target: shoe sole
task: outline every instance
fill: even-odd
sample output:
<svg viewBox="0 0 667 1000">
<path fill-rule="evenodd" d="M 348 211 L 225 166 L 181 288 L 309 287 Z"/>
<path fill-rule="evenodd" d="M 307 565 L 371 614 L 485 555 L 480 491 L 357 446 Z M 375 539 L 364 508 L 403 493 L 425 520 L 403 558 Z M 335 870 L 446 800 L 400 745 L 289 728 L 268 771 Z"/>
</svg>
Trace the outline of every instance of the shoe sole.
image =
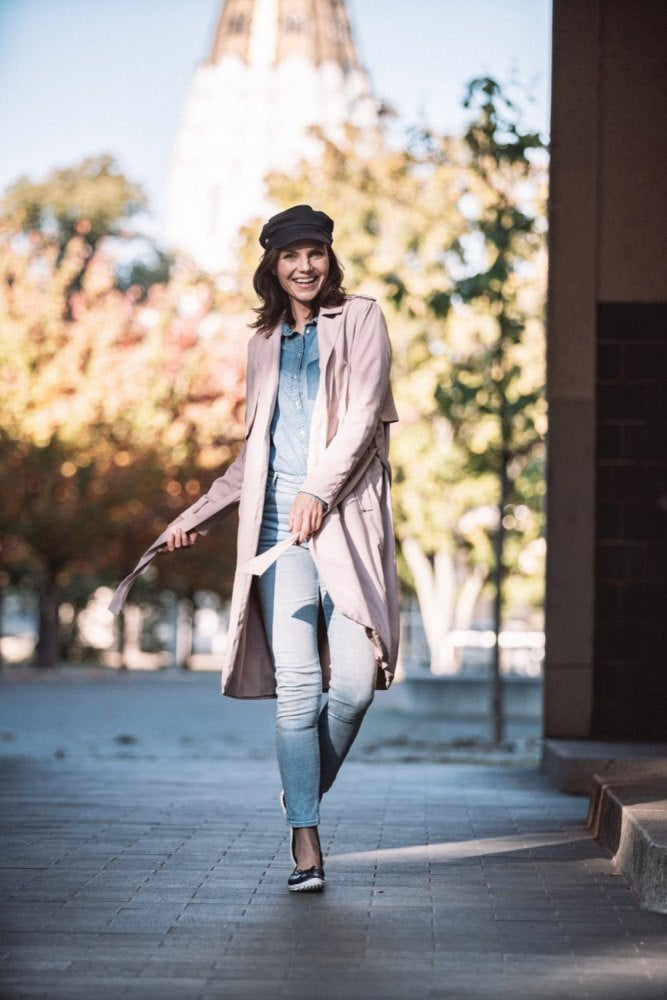
<svg viewBox="0 0 667 1000">
<path fill-rule="evenodd" d="M 297 885 L 287 887 L 290 892 L 299 892 L 308 891 L 312 892 L 323 891 L 325 887 L 325 882 L 320 879 L 312 879 Z"/>
</svg>

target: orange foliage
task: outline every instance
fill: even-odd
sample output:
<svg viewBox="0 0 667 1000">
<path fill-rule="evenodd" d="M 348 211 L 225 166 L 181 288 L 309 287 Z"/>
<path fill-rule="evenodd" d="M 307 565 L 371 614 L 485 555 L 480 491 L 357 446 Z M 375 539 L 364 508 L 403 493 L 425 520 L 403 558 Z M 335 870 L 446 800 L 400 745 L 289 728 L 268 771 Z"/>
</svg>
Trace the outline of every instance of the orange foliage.
<svg viewBox="0 0 667 1000">
<path fill-rule="evenodd" d="M 39 232 L 26 235 L 0 231 L 0 487 L 3 496 L 0 529 L 5 537 L 21 539 L 39 563 L 62 576 L 84 569 L 125 572 L 148 542 L 223 471 L 242 437 L 247 329 L 230 300 L 207 276 L 180 268 L 167 283 L 152 286 L 146 295 L 136 285 L 123 292 L 116 285 L 113 260 L 101 242 L 93 253 L 82 234 L 72 237 L 59 259 L 58 248 Z M 221 575 L 209 572 L 210 556 L 188 554 L 189 580 L 182 579 L 184 563 L 161 564 L 163 577 L 181 585 L 212 585 Z"/>
</svg>

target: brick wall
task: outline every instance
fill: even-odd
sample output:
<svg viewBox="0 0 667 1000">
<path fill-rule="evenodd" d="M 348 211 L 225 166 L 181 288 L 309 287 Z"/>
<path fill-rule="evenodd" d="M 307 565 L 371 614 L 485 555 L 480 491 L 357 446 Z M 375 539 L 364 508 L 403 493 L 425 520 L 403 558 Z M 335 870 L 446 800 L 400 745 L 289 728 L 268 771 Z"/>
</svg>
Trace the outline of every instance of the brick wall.
<svg viewBox="0 0 667 1000">
<path fill-rule="evenodd" d="M 632 740 L 667 739 L 667 303 L 605 303 L 598 304 L 597 320 L 596 435 L 596 522 L 593 736 Z"/>
</svg>

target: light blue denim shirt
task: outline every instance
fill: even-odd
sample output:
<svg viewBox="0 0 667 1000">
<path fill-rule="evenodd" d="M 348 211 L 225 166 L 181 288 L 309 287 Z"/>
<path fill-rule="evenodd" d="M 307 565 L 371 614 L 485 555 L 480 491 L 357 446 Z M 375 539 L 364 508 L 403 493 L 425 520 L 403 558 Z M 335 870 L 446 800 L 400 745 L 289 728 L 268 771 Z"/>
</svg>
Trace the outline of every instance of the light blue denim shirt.
<svg viewBox="0 0 667 1000">
<path fill-rule="evenodd" d="M 310 428 L 319 381 L 319 354 L 317 332 L 317 316 L 306 324 L 304 334 L 297 333 L 287 322 L 283 322 L 281 336 L 281 348 L 278 392 L 270 430 L 269 471 L 293 476 L 306 475 L 309 444 Z"/>
</svg>

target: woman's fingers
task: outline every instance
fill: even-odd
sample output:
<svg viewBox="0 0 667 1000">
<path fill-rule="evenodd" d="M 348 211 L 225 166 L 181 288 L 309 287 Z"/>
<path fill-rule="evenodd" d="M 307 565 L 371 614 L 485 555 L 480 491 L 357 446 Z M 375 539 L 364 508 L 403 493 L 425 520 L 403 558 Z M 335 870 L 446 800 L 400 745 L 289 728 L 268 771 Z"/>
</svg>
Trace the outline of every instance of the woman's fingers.
<svg viewBox="0 0 667 1000">
<path fill-rule="evenodd" d="M 174 527 L 170 532 L 167 539 L 166 550 L 172 552 L 174 549 L 190 547 L 195 543 L 198 533 L 195 531 L 188 533 L 183 529 L 179 527 Z"/>
<path fill-rule="evenodd" d="M 295 499 L 290 512 L 289 525 L 289 530 L 298 532 L 297 542 L 303 543 L 320 528 L 323 515 L 323 507 L 321 502 L 315 497 L 305 493 L 299 493 Z"/>
<path fill-rule="evenodd" d="M 306 542 L 311 532 L 310 519 L 308 512 L 302 512 L 300 523 L 297 530 L 299 530 L 299 536 L 298 541 L 301 543 Z"/>
</svg>

